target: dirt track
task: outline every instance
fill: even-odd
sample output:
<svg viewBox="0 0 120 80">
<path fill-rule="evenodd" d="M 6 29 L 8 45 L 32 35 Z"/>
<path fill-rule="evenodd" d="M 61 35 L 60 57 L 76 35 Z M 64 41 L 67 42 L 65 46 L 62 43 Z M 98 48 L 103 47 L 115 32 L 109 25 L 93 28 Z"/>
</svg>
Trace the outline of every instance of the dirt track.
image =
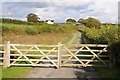
<svg viewBox="0 0 120 80">
<path fill-rule="evenodd" d="M 92 68 L 64 68 L 66 67 L 57 69 L 53 68 L 43 68 L 35 67 L 37 68 L 33 68 L 33 70 L 28 74 L 27 78 L 87 78 L 85 79 L 94 78 L 99 78 L 99 77 L 94 71 Z"/>
</svg>

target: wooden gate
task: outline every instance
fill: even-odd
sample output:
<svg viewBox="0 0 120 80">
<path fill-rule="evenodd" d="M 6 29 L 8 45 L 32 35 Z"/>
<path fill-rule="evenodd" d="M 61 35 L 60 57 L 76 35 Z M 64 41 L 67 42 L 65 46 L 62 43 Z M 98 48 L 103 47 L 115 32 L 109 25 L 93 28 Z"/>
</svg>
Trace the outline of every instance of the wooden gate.
<svg viewBox="0 0 120 80">
<path fill-rule="evenodd" d="M 0 59 L 3 59 L 3 67 L 6 68 L 12 66 L 47 66 L 45 67 L 53 66 L 57 67 L 57 68 L 65 66 L 84 66 L 82 67 L 91 66 L 109 66 L 109 55 L 106 50 L 108 46 L 107 45 L 89 44 L 63 44 L 59 43 L 58 45 L 46 45 L 28 44 L 12 44 L 8 42 L 1 46 L 4 47 L 4 52 L 2 49 L 1 53 L 4 53 L 3 57 L 1 58 Z M 98 63 L 99 61 L 99 65 Z M 93 63 L 94 62 L 96 63 Z"/>
<path fill-rule="evenodd" d="M 108 47 L 107 45 L 93 44 L 68 44 L 64 45 L 62 49 L 63 49 L 62 51 L 66 52 L 60 55 L 62 56 L 61 60 L 62 60 L 61 66 L 85 66 L 83 67 L 90 66 L 109 66 L 110 64 L 110 60 L 109 60 L 110 58 L 108 53 L 107 52 L 107 47 Z"/>
</svg>

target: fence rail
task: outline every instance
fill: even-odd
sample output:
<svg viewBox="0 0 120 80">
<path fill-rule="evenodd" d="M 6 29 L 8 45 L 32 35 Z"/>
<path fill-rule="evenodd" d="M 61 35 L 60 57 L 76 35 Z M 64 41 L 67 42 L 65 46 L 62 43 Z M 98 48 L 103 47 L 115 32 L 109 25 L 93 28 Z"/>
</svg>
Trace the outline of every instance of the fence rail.
<svg viewBox="0 0 120 80">
<path fill-rule="evenodd" d="M 108 53 L 107 54 L 107 49 L 108 45 L 96 44 L 64 44 L 58 43 L 58 45 L 47 45 L 29 44 L 12 44 L 8 41 L 3 44 L 0 44 L 0 65 L 3 65 L 4 69 L 5 68 L 12 66 L 54 66 L 58 68 L 64 66 L 84 66 L 82 67 L 91 66 L 110 66 L 110 57 Z M 97 64 L 94 63 L 99 63 L 99 65 Z"/>
</svg>

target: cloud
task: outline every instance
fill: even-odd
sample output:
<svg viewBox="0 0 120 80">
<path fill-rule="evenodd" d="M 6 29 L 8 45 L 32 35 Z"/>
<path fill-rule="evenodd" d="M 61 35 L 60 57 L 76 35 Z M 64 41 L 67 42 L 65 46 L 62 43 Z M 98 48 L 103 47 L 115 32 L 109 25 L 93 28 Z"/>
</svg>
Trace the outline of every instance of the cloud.
<svg viewBox="0 0 120 80">
<path fill-rule="evenodd" d="M 95 2 L 94 5 L 91 5 L 87 8 L 89 9 L 83 10 L 83 11 L 87 13 L 84 13 L 80 15 L 84 17 L 87 16 L 89 17 L 92 16 L 94 17 L 97 18 L 103 22 L 105 22 L 110 21 L 115 23 L 116 21 L 117 23 L 118 13 L 118 5 L 117 4 L 119 3 L 115 2 Z M 87 10 L 91 10 L 93 11 L 89 11 Z M 88 11 L 88 12 L 87 12 L 85 11 Z"/>
<path fill-rule="evenodd" d="M 110 21 L 114 23 L 117 22 L 118 13 L 117 9 L 118 11 L 118 0 L 109 0 L 109 3 L 108 0 L 100 1 L 102 0 L 86 0 L 82 1 L 78 0 L 64 0 L 66 1 L 60 0 L 51 0 L 53 1 L 47 0 L 43 0 L 37 1 L 39 0 L 35 0 L 32 2 L 34 0 L 29 1 L 27 0 L 21 1 L 23 0 L 10 0 L 14 2 L 8 2 L 8 0 L 5 0 L 2 4 L 2 9 L 3 7 L 2 14 L 3 17 L 7 17 L 12 18 L 25 20 L 26 15 L 30 13 L 34 13 L 38 15 L 41 19 L 41 20 L 50 19 L 48 18 L 53 19 L 57 22 L 64 22 L 66 18 L 73 18 L 77 20 L 80 18 L 84 18 L 93 17 L 98 19 L 102 22 L 106 22 Z M 25 1 L 27 2 L 24 2 Z"/>
<path fill-rule="evenodd" d="M 120 0 L 2 0 L 2 2 L 97 2 L 95 1 L 104 2 L 118 2 Z"/>
</svg>

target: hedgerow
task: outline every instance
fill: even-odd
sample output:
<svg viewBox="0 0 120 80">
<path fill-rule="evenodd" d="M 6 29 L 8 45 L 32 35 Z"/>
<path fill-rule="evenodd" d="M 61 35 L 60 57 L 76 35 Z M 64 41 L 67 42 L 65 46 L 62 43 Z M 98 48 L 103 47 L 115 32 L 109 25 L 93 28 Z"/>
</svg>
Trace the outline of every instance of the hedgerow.
<svg viewBox="0 0 120 80">
<path fill-rule="evenodd" d="M 98 43 L 104 44 L 108 44 L 109 45 L 109 49 L 108 50 L 110 54 L 111 52 L 111 58 L 112 66 L 117 67 L 117 65 L 120 65 L 120 35 L 119 37 L 120 33 L 118 26 L 119 25 L 105 25 L 100 27 L 102 28 L 100 29 L 91 28 L 85 27 L 83 29 L 83 27 L 79 29 L 84 32 L 84 35 L 88 42 L 89 41 L 91 43 L 95 43 L 100 44 Z"/>
<path fill-rule="evenodd" d="M 94 41 L 92 42 L 95 43 L 104 43 L 109 44 L 107 43 L 117 42 L 119 40 L 118 37 L 119 39 L 118 35 L 119 37 L 118 32 L 118 26 L 116 25 L 112 26 L 114 25 L 111 25 L 107 26 L 101 26 L 101 29 L 98 29 L 85 27 L 84 32 L 86 37 Z"/>
<path fill-rule="evenodd" d="M 34 35 L 46 32 L 51 33 L 60 33 L 61 31 L 61 33 L 69 31 L 75 30 L 79 29 L 77 28 L 79 27 L 71 24 L 61 24 L 57 23 L 50 25 L 52 24 L 42 23 L 34 23 L 17 20 L 5 19 L 3 19 L 3 25 L 2 23 L 3 29 L 3 33 L 7 32 L 11 32 L 17 34 L 25 33 L 29 34 Z"/>
</svg>

